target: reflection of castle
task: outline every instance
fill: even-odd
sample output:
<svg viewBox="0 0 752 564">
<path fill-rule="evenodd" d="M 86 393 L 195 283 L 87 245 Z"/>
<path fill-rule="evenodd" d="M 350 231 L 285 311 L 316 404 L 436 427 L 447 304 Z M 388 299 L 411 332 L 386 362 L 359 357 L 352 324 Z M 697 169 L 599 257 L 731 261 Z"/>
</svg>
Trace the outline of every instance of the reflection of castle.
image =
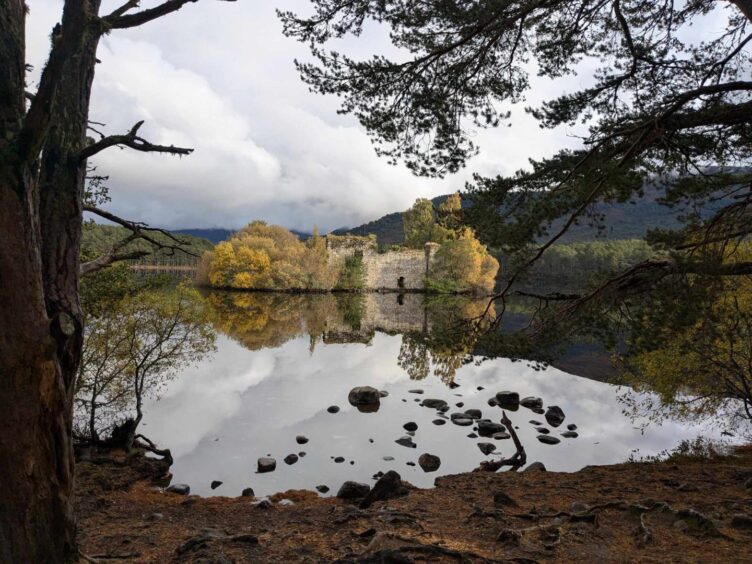
<svg viewBox="0 0 752 564">
<path fill-rule="evenodd" d="M 365 289 L 380 291 L 425 291 L 425 279 L 439 246 L 435 243 L 426 243 L 424 250 L 410 249 L 391 250 L 379 253 L 375 236 L 364 237 L 347 235 L 343 236 L 327 235 L 326 242 L 330 266 L 341 268 L 347 258 L 361 257 L 365 268 Z"/>
<path fill-rule="evenodd" d="M 369 343 L 376 331 L 394 334 L 411 333 L 428 333 L 431 329 L 427 310 L 423 304 L 424 296 L 417 294 L 387 294 L 370 293 L 362 295 L 362 313 L 357 324 L 350 323 L 346 318 L 340 317 L 331 318 L 327 320 L 327 326 L 322 337 L 324 342 L 328 344 L 337 343 Z"/>
</svg>

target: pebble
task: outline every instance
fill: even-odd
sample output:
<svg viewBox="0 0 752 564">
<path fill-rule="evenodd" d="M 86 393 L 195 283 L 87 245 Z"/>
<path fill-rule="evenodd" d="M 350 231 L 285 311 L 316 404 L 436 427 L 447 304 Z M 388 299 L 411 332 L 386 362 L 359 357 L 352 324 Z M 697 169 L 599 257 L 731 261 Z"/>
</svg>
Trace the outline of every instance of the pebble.
<svg viewBox="0 0 752 564">
<path fill-rule="evenodd" d="M 221 481 L 215 480 L 211 482 L 210 486 L 212 490 L 216 489 L 217 488 L 223 484 L 223 482 Z"/>
<path fill-rule="evenodd" d="M 302 435 L 298 435 L 297 437 L 296 435 L 296 440 L 297 444 L 305 444 L 309 442 L 309 439 L 306 437 Z"/>
<path fill-rule="evenodd" d="M 327 412 L 334 414 L 338 413 L 340 410 L 340 408 L 338 406 L 334 405 L 327 407 Z"/>
<path fill-rule="evenodd" d="M 403 425 L 404 429 L 408 431 L 415 431 L 418 429 L 418 425 L 414 422 L 408 422 Z"/>
<path fill-rule="evenodd" d="M 283 459 L 286 464 L 290 465 L 295 464 L 298 460 L 299 459 L 298 455 L 294 454 L 289 454 Z"/>
</svg>

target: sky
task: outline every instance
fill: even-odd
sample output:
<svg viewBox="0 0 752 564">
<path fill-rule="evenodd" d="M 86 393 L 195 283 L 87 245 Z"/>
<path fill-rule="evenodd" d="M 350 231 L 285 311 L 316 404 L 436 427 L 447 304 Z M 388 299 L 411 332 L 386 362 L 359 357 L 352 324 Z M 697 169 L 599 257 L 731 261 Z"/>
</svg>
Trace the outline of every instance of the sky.
<svg viewBox="0 0 752 564">
<path fill-rule="evenodd" d="M 146 120 L 140 134 L 153 143 L 193 147 L 196 152 L 184 158 L 112 148 L 92 159 L 98 173 L 107 175 L 112 200 L 107 209 L 122 216 L 165 228 L 238 228 L 255 219 L 307 231 L 315 225 L 323 231 L 360 224 L 409 207 L 417 197 L 432 197 L 462 189 L 475 171 L 484 175 L 510 174 L 526 166 L 529 158 L 540 158 L 566 146 L 575 146 L 579 143 L 567 129 L 543 130 L 518 106 L 508 127 L 474 133 L 482 150 L 461 172 L 443 179 L 416 178 L 403 166 L 392 166 L 376 155 L 365 131 L 353 117 L 337 115 L 338 99 L 311 93 L 299 77 L 292 61 L 309 57 L 307 46 L 283 36 L 275 8 L 306 14 L 312 10 L 307 0 L 241 0 L 233 3 L 203 0 L 187 5 L 178 12 L 135 29 L 116 30 L 101 41 L 89 119 L 107 124 L 102 130 L 108 134 L 123 134 L 137 121 Z M 34 67 L 32 86 L 47 57 L 50 31 L 60 16 L 62 0 L 31 0 L 27 31 L 27 59 Z M 394 53 L 386 30 L 371 25 L 362 36 L 337 42 L 336 48 L 355 57 Z M 536 79 L 524 105 L 534 105 L 560 92 L 578 88 L 591 81 L 592 68 L 583 73 L 553 82 Z M 108 13 L 122 2 L 103 1 L 102 13 Z M 143 9 L 159 3 L 152 0 L 142 0 Z"/>
</svg>

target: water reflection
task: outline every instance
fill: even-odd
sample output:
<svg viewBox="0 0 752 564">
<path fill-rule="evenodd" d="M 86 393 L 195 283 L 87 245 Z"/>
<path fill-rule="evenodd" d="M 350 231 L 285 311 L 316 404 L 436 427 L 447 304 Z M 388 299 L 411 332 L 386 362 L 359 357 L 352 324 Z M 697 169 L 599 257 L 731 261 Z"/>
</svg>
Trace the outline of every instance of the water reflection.
<svg viewBox="0 0 752 564">
<path fill-rule="evenodd" d="M 167 388 L 160 401 L 146 406 L 146 434 L 173 450 L 175 481 L 189 483 L 194 494 L 238 496 L 245 487 L 253 487 L 258 496 L 294 488 L 310 489 L 326 484 L 334 493 L 345 479 L 371 483 L 373 473 L 394 469 L 415 485 L 429 487 L 437 475 L 468 471 L 497 454 L 509 457 L 515 450 L 510 440 L 467 437 L 473 429 L 451 423 L 436 426 L 437 410 L 419 406 L 420 399 L 431 398 L 446 400 L 452 413 L 479 408 L 484 416 L 498 423 L 502 411 L 486 403 L 496 392 L 505 389 L 543 398 L 544 405 L 559 405 L 567 416 L 562 427 L 549 429 L 552 436 L 561 437 L 568 424 L 575 423 L 580 437 L 551 446 L 538 442 L 535 422 L 546 419 L 523 407 L 510 415 L 528 452 L 528 461 L 542 461 L 552 470 L 575 470 L 589 464 L 603 464 L 625 460 L 635 448 L 648 455 L 675 446 L 680 439 L 693 437 L 702 430 L 685 424 L 669 423 L 643 431 L 621 412 L 616 387 L 571 375 L 554 368 L 542 370 L 503 358 L 476 362 L 471 333 L 460 331 L 462 319 L 480 316 L 487 303 L 468 300 L 426 300 L 420 295 L 369 294 L 357 296 L 214 293 L 205 296 L 216 311 L 216 328 L 225 335 L 217 339 L 218 353 L 211 359 L 184 372 Z M 364 414 L 348 402 L 349 391 L 356 386 L 370 386 L 387 392 L 377 412 Z M 416 463 L 422 452 L 440 456 L 441 465 L 437 472 L 425 473 Z M 256 459 L 269 455 L 277 459 L 276 471 L 257 475 Z M 394 443 L 406 434 L 404 423 L 415 422 L 414 449 Z M 495 443 L 497 452 L 485 456 L 477 443 Z M 300 456 L 292 466 L 282 462 L 290 453 Z M 213 479 L 224 482 L 216 491 L 209 488 Z M 295 441 L 299 434 L 310 439 L 304 446 Z M 335 415 L 326 411 L 332 404 L 341 408 Z"/>
</svg>

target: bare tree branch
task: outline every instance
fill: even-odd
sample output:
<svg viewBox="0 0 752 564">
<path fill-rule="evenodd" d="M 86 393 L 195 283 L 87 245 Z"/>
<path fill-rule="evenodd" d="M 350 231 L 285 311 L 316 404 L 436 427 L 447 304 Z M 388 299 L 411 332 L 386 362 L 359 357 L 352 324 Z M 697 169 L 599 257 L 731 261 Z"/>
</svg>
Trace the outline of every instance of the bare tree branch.
<svg viewBox="0 0 752 564">
<path fill-rule="evenodd" d="M 96 272 L 110 266 L 116 262 L 127 260 L 135 260 L 151 254 L 151 252 L 146 250 L 122 251 L 129 243 L 142 238 L 139 234 L 134 232 L 128 237 L 116 243 L 108 253 L 102 255 L 91 261 L 80 264 L 80 274 L 83 276 Z"/>
<path fill-rule="evenodd" d="M 79 159 L 84 160 L 108 148 L 115 146 L 125 146 L 143 152 L 154 152 L 167 153 L 175 155 L 190 155 L 194 150 L 190 148 L 183 148 L 172 145 L 168 146 L 152 144 L 136 134 L 145 121 L 142 120 L 135 124 L 127 134 L 102 137 L 99 141 L 91 144 L 82 150 L 79 154 Z"/>
<path fill-rule="evenodd" d="M 142 10 L 132 14 L 126 14 L 126 12 L 140 4 L 137 0 L 131 0 L 102 19 L 106 29 L 120 29 L 136 27 L 144 24 L 181 9 L 186 4 L 199 1 L 197 0 L 167 0 L 161 4 L 152 8 Z M 236 0 L 221 0 L 224 1 L 234 2 Z"/>
</svg>

